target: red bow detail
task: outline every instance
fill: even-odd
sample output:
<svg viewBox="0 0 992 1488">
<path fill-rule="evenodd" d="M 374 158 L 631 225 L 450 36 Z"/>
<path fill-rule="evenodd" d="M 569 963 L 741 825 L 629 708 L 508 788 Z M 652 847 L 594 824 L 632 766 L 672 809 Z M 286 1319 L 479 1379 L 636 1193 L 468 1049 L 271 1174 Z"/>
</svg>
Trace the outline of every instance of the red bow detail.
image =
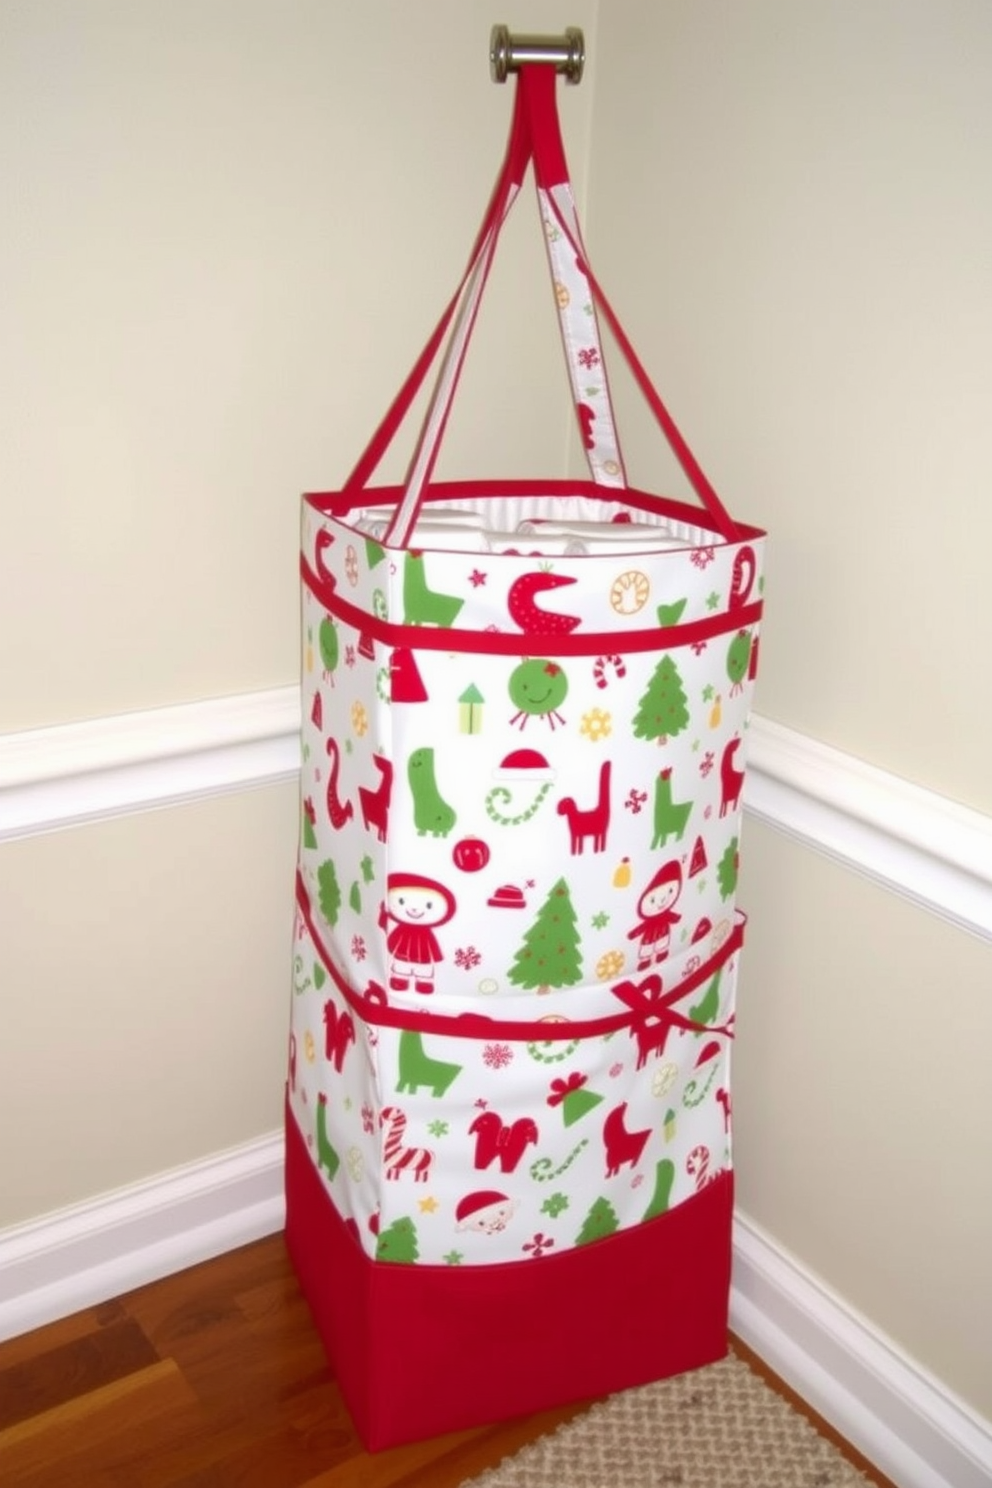
<svg viewBox="0 0 992 1488">
<path fill-rule="evenodd" d="M 566 1096 L 581 1089 L 587 1082 L 587 1076 L 574 1072 L 566 1079 L 557 1078 L 551 1081 L 551 1093 L 547 1098 L 547 1105 L 556 1106 L 562 1103 Z"/>
</svg>

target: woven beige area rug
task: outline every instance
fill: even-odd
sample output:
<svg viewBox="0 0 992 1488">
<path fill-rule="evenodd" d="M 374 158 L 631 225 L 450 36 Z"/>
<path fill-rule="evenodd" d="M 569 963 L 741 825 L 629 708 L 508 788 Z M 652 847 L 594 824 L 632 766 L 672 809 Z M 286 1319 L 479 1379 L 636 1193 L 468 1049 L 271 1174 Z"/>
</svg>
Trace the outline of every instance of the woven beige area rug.
<svg viewBox="0 0 992 1488">
<path fill-rule="evenodd" d="M 844 1458 L 841 1452 L 744 1363 L 733 1355 L 701 1370 L 616 1395 L 461 1486 L 476 1488 L 863 1488 L 871 1481 Z"/>
</svg>

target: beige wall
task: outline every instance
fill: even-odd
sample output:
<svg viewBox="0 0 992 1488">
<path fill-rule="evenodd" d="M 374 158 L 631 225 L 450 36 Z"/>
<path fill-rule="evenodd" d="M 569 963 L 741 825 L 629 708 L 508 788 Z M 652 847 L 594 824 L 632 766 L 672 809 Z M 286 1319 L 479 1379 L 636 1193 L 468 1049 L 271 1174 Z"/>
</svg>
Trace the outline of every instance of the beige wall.
<svg viewBox="0 0 992 1488">
<path fill-rule="evenodd" d="M 299 493 L 342 482 L 455 288 L 489 194 L 508 128 L 510 92 L 488 81 L 489 6 L 478 0 L 435 0 L 415 13 L 401 0 L 354 4 L 267 0 L 41 0 L 0 8 L 0 127 L 3 139 L 0 374 L 0 730 L 25 728 L 281 684 L 297 674 L 296 522 Z M 558 349 L 532 200 L 519 203 L 492 286 L 493 314 L 482 317 L 441 471 L 559 472 L 567 433 Z M 593 3 L 521 4 L 517 26 L 583 24 L 593 42 Z M 593 90 L 571 89 L 566 112 L 577 172 L 583 173 Z M 513 439 L 477 438 L 477 426 L 513 431 Z"/>
<path fill-rule="evenodd" d="M 992 193 L 987 182 L 992 123 L 992 9 L 982 3 L 712 3 L 642 1 L 604 9 L 598 37 L 588 245 L 601 278 L 701 461 L 734 513 L 767 526 L 772 536 L 758 706 L 763 714 L 979 810 L 992 810 L 992 699 L 983 658 L 992 655 L 992 612 L 985 554 L 992 542 L 992 460 L 987 403 L 992 379 Z M 992 1167 L 988 1160 L 988 1052 L 992 1039 L 992 948 L 751 821 L 744 826 L 741 902 L 750 913 L 737 1044 L 735 1106 L 741 1209 L 939 1377 L 991 1418 L 989 1249 L 992 1244 Z M 625 382 L 615 378 L 633 478 L 686 489 Z"/>
<path fill-rule="evenodd" d="M 509 93 L 489 85 L 484 48 L 494 13 L 473 0 L 355 6 L 262 0 L 39 0 L 0 10 L 0 284 L 0 733 L 290 683 L 297 677 L 295 547 L 298 491 L 341 480 L 455 283 L 505 136 Z M 980 557 L 992 538 L 987 424 L 990 324 L 992 10 L 982 3 L 579 3 L 554 0 L 505 17 L 523 31 L 583 24 L 591 57 L 587 83 L 561 97 L 594 263 L 703 462 L 738 515 L 766 524 L 774 538 L 759 705 L 768 716 L 986 811 L 992 614 Z M 992 1205 L 982 1126 L 985 1053 L 992 1039 L 990 949 L 751 822 L 746 829 L 742 898 L 752 917 L 743 975 L 736 1099 L 741 1206 L 769 1233 L 989 1417 L 992 1389 L 978 1352 L 988 1333 L 986 1263 Z M 279 1122 L 295 809 L 287 786 L 1 846 L 0 1227 L 271 1131 Z M 559 473 L 569 450 L 563 377 L 531 202 L 522 202 L 495 280 L 444 466 L 448 473 Z M 619 391 L 632 475 L 658 488 L 670 470 L 627 390 Z"/>
<path fill-rule="evenodd" d="M 719 492 L 736 511 L 774 531 L 769 580 L 772 619 L 762 642 L 762 713 L 970 805 L 992 811 L 992 695 L 977 660 L 992 655 L 992 618 L 985 553 L 992 530 L 992 447 L 988 435 L 988 395 L 992 374 L 992 192 L 987 185 L 992 119 L 992 9 L 983 0 L 749 1 L 634 0 L 604 9 L 598 41 L 588 246 L 659 387 Z M 668 474 L 652 432 L 638 420 L 627 438 L 634 475 L 650 482 Z"/>
</svg>

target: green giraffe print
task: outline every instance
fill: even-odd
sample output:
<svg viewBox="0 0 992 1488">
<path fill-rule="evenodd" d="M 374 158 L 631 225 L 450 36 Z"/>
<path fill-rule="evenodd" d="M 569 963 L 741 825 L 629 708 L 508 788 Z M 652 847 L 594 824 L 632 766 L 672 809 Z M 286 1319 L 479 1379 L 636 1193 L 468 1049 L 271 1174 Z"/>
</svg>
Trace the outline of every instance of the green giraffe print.
<svg viewBox="0 0 992 1488">
<path fill-rule="evenodd" d="M 461 1065 L 438 1060 L 428 1055 L 424 1049 L 422 1036 L 418 1031 L 402 1030 L 399 1039 L 399 1076 L 396 1089 L 398 1093 L 417 1094 L 421 1086 L 428 1087 L 435 1098 L 442 1098 L 462 1070 Z"/>
</svg>

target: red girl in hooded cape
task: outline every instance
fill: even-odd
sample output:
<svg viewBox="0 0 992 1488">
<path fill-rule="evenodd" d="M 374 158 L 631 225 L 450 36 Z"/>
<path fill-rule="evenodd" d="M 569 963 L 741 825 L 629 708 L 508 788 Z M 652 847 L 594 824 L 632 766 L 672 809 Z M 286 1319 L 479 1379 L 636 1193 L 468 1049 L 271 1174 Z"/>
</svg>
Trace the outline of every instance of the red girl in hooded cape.
<svg viewBox="0 0 992 1488">
<path fill-rule="evenodd" d="M 451 892 L 436 880 L 414 873 L 392 873 L 388 875 L 384 917 L 395 922 L 387 937 L 387 949 L 392 959 L 389 985 L 392 990 L 407 991 L 412 978 L 416 992 L 431 993 L 434 988 L 434 964 L 444 958 L 433 928 L 449 922 L 457 906 Z"/>
<path fill-rule="evenodd" d="M 644 970 L 652 964 L 663 961 L 669 953 L 670 932 L 673 925 L 680 921 L 681 917 L 673 908 L 681 892 L 683 880 L 681 866 L 677 860 L 671 860 L 660 868 L 640 896 L 637 907 L 639 923 L 627 933 L 627 939 L 641 941 L 638 957 L 638 970 Z"/>
</svg>

